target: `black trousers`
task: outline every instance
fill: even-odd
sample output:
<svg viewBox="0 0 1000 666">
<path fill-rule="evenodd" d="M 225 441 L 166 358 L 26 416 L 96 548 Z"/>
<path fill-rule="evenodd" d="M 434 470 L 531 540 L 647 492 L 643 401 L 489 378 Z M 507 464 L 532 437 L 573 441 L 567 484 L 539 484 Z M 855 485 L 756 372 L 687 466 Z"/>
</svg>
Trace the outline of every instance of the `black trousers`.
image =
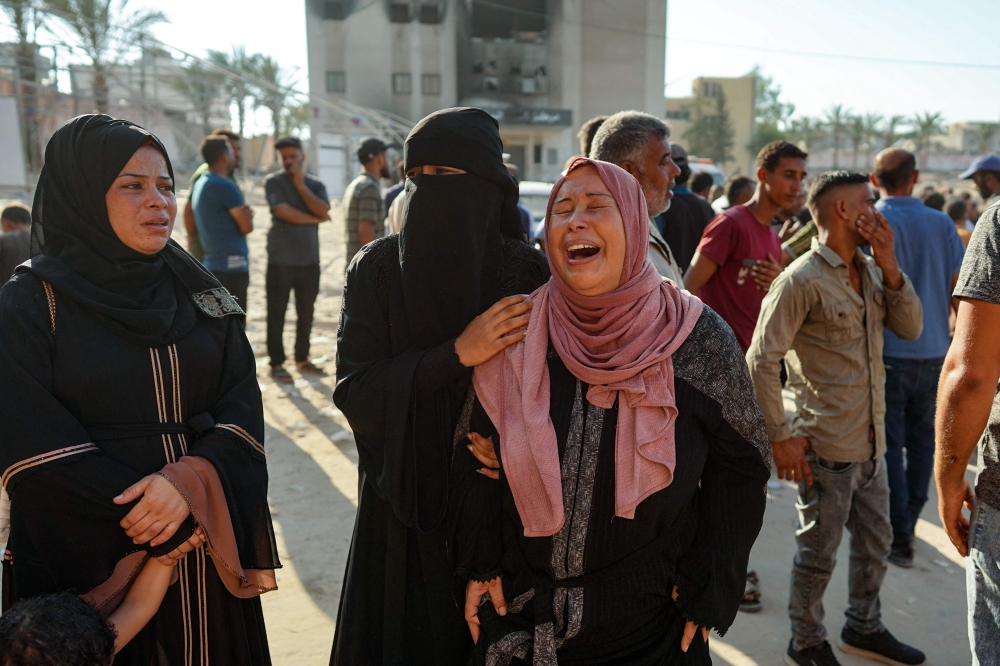
<svg viewBox="0 0 1000 666">
<path fill-rule="evenodd" d="M 319 292 L 320 266 L 291 266 L 268 264 L 266 276 L 267 322 L 267 344 L 271 365 L 282 365 L 286 360 L 283 344 L 283 332 L 287 308 L 291 291 L 295 290 L 295 302 L 297 318 L 294 357 L 296 362 L 307 361 L 309 353 L 309 341 L 314 311 L 314 304 Z"/>
<path fill-rule="evenodd" d="M 249 276 L 249 272 L 218 272 L 213 274 L 222 285 L 236 299 L 245 314 L 248 310 L 247 300 L 248 296 Z M 242 321 L 245 328 L 246 317 L 242 316 Z"/>
</svg>

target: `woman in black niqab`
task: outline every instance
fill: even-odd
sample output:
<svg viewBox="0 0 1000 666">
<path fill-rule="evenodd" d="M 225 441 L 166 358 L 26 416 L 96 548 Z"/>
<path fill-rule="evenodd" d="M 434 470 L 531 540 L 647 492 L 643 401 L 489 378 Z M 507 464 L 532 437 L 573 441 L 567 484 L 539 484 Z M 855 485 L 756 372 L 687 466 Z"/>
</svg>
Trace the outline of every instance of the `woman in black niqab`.
<svg viewBox="0 0 1000 666">
<path fill-rule="evenodd" d="M 10 499 L 10 522 L 0 519 L 0 532 L 10 531 L 3 566 L 3 608 L 22 598 L 74 589 L 106 615 L 114 611 L 148 557 L 181 552 L 199 525 L 207 536 L 206 546 L 188 552 L 177 566 L 178 582 L 170 587 L 156 615 L 116 657 L 115 665 L 186 664 L 204 662 L 261 665 L 270 664 L 259 594 L 274 588 L 274 569 L 280 567 L 266 500 L 267 474 L 263 441 L 262 407 L 253 354 L 236 316 L 242 311 L 216 280 L 172 241 L 149 254 L 130 248 L 115 231 L 105 199 L 128 163 L 147 145 L 162 154 L 170 179 L 156 195 L 144 192 L 142 175 L 135 177 L 135 196 L 149 207 L 172 201 L 172 170 L 162 143 L 134 123 L 91 114 L 68 121 L 50 140 L 34 203 L 31 258 L 0 290 L 0 463 L 3 491 Z M 180 498 L 182 518 L 134 538 L 125 530 L 143 511 L 157 512 L 145 493 L 155 486 Z"/>
<path fill-rule="evenodd" d="M 464 445 L 472 402 L 471 371 L 456 353 L 456 340 L 467 333 L 480 315 L 502 321 L 506 315 L 487 312 L 499 299 L 531 292 L 549 278 L 545 257 L 525 244 L 517 208 L 517 186 L 504 168 L 497 121 L 480 109 L 464 108 L 436 111 L 415 126 L 404 143 L 406 178 L 402 232 L 366 245 L 348 269 L 338 340 L 336 403 L 350 422 L 358 445 L 361 477 L 358 514 L 341 598 L 331 664 L 464 664 L 472 644 L 463 619 L 464 582 L 453 575 L 445 540 L 450 466 L 456 445 Z M 450 175 L 437 175 L 432 166 L 449 167 Z"/>
</svg>

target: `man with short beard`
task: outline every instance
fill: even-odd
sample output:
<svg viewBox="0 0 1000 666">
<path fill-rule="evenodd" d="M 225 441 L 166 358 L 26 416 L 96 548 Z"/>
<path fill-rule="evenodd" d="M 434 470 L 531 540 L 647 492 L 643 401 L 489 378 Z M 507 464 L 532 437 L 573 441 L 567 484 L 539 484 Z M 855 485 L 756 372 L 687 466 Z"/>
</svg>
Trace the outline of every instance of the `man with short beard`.
<svg viewBox="0 0 1000 666">
<path fill-rule="evenodd" d="M 984 210 L 1000 200 L 1000 156 L 991 153 L 978 156 L 968 170 L 961 174 L 960 179 L 972 179 L 984 201 Z"/>
<path fill-rule="evenodd" d="M 664 122 L 652 115 L 636 111 L 622 111 L 607 118 L 601 125 L 594 138 L 589 157 L 614 164 L 626 170 L 638 180 L 645 196 L 649 218 L 649 244 L 648 257 L 659 274 L 671 280 L 679 287 L 683 285 L 683 274 L 674 258 L 670 248 L 659 232 L 652 218 L 666 211 L 670 206 L 675 179 L 682 172 L 671 158 L 670 129 Z"/>
<path fill-rule="evenodd" d="M 362 172 L 346 187 L 343 199 L 347 237 L 347 260 L 348 264 L 362 247 L 385 234 L 384 222 L 385 218 L 384 204 L 380 191 L 379 179 L 389 179 L 390 175 L 387 153 L 389 145 L 374 136 L 361 140 L 357 154 L 358 160 L 363 166 Z"/>
</svg>

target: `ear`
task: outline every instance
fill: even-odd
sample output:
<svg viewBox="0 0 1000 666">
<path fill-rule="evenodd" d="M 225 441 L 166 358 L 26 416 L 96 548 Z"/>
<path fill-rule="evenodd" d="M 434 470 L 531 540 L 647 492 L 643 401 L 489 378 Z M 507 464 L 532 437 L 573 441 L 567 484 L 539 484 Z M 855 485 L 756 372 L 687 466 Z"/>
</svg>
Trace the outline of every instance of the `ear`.
<svg viewBox="0 0 1000 666">
<path fill-rule="evenodd" d="M 848 210 L 848 204 L 846 199 L 836 199 L 832 207 L 834 214 L 839 218 L 843 220 L 850 220 L 850 216 Z"/>
<path fill-rule="evenodd" d="M 877 189 L 881 188 L 880 187 L 880 186 L 874 172 L 871 172 L 870 177 L 869 176 L 871 184 Z"/>
<path fill-rule="evenodd" d="M 767 177 L 769 174 L 766 168 L 760 166 L 756 171 L 757 180 L 759 183 L 763 183 L 767 182 Z"/>
</svg>

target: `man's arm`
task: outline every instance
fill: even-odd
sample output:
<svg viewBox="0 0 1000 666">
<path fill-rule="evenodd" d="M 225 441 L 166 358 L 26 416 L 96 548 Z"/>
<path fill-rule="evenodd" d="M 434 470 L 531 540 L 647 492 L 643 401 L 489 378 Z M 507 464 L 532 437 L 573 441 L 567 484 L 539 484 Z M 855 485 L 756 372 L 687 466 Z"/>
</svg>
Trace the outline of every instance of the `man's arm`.
<svg viewBox="0 0 1000 666">
<path fill-rule="evenodd" d="M 245 236 L 252 232 L 253 228 L 253 211 L 248 205 L 241 205 L 233 208 L 230 208 L 228 212 L 235 222 L 241 234 Z"/>
<path fill-rule="evenodd" d="M 1000 328 L 1000 305 L 969 299 L 961 299 L 954 339 L 946 357 L 940 381 L 935 426 L 936 433 L 935 476 L 939 500 L 939 513 L 946 532 L 960 554 L 964 556 L 968 554 L 967 542 L 969 522 L 962 514 L 963 504 L 971 510 L 973 494 L 965 475 L 971 455 L 987 425 L 1000 375 L 1000 337 L 995 334 Z"/>
<path fill-rule="evenodd" d="M 716 262 L 696 252 L 693 257 L 691 263 L 684 276 L 684 283 L 685 289 L 694 295 L 697 295 L 699 290 L 714 274 L 717 270 L 719 266 Z"/>
<path fill-rule="evenodd" d="M 328 214 L 330 209 L 329 203 L 312 192 L 306 183 L 304 171 L 300 165 L 294 165 L 288 171 L 296 188 L 303 200 L 310 213 L 317 218 L 329 220 Z"/>
<path fill-rule="evenodd" d="M 375 224 L 368 220 L 362 220 L 358 222 L 358 235 L 360 244 L 363 246 L 375 240 Z"/>
<path fill-rule="evenodd" d="M 190 198 L 188 198 L 183 211 L 184 225 L 187 235 L 189 249 L 192 240 L 198 236 L 196 222 L 193 209 L 193 206 Z"/>
<path fill-rule="evenodd" d="M 791 481 L 812 483 L 812 473 L 804 454 L 810 447 L 805 439 L 791 436 L 781 393 L 780 362 L 790 348 L 809 311 L 808 299 L 804 286 L 790 274 L 778 276 L 763 300 L 759 317 L 747 355 L 747 361 L 755 392 L 765 418 L 778 476 Z"/>
<path fill-rule="evenodd" d="M 866 215 L 860 217 L 857 224 L 859 233 L 870 244 L 872 255 L 876 265 L 881 270 L 886 299 L 886 312 L 885 327 L 904 340 L 916 340 L 921 334 L 923 325 L 922 305 L 910 280 L 904 274 L 900 268 L 894 250 L 894 233 L 889 223 L 880 212 L 875 211 L 873 220 Z"/>
<path fill-rule="evenodd" d="M 302 211 L 286 203 L 282 203 L 271 206 L 271 211 L 274 216 L 292 224 L 315 225 L 327 221 L 330 217 L 321 218 Z"/>
</svg>

